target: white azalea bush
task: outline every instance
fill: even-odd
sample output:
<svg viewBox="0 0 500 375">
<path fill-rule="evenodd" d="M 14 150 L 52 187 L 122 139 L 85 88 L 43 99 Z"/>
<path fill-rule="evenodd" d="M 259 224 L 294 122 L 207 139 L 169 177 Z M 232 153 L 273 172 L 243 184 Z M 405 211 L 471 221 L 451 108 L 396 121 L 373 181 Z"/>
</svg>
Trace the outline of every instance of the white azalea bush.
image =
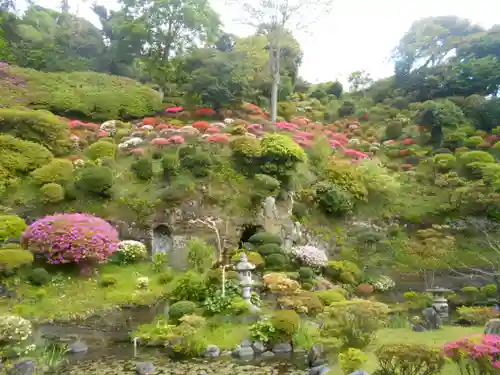
<svg viewBox="0 0 500 375">
<path fill-rule="evenodd" d="M 32 324 L 27 320 L 15 315 L 0 315 L 0 356 L 13 357 L 25 355 L 32 351 L 36 348 L 35 345 L 28 345 L 27 341 L 32 334 Z"/>
<path fill-rule="evenodd" d="M 372 286 L 378 291 L 382 292 L 386 292 L 393 289 L 394 288 L 396 284 L 395 283 L 390 277 L 386 276 L 382 276 L 377 280 L 373 282 L 372 281 Z"/>
<path fill-rule="evenodd" d="M 142 243 L 138 241 L 132 240 L 124 240 L 119 243 L 118 250 L 122 260 L 127 263 L 136 262 L 147 258 L 147 254 L 148 255 L 146 246 Z"/>
<path fill-rule="evenodd" d="M 317 268 L 326 266 L 328 262 L 328 258 L 324 250 L 308 245 L 304 246 L 292 247 L 290 251 L 290 255 L 303 264 L 307 266 Z"/>
<path fill-rule="evenodd" d="M 147 289 L 149 286 L 149 278 L 144 276 L 143 276 L 136 278 L 136 285 L 137 289 Z"/>
</svg>

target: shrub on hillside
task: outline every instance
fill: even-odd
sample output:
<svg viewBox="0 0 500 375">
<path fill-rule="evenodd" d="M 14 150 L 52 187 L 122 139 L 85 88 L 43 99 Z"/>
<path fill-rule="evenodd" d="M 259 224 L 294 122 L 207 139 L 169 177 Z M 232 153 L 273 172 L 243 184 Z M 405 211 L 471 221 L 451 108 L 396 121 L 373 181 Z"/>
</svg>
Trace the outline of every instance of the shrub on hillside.
<svg viewBox="0 0 500 375">
<path fill-rule="evenodd" d="M 22 235 L 22 243 L 26 248 L 31 249 L 42 256 L 51 264 L 59 264 L 72 263 L 89 264 L 106 262 L 111 255 L 117 251 L 119 242 L 117 231 L 109 223 L 102 219 L 88 214 L 55 214 L 40 219 L 31 224 Z"/>
<path fill-rule="evenodd" d="M 131 165 L 131 169 L 135 175 L 138 179 L 146 181 L 151 179 L 154 175 L 153 170 L 153 164 L 151 159 L 145 157 L 135 160 Z"/>
<path fill-rule="evenodd" d="M 33 254 L 29 251 L 25 250 L 18 245 L 15 249 L 13 245 L 12 247 L 8 248 L 0 248 L 0 273 L 5 274 L 9 274 L 15 271 L 20 267 L 32 264 L 34 260 Z"/>
<path fill-rule="evenodd" d="M 321 210 L 330 215 L 341 216 L 351 213 L 354 209 L 354 206 L 351 194 L 343 190 L 336 185 L 329 182 L 324 181 L 314 185 L 316 202 Z"/>
<path fill-rule="evenodd" d="M 281 239 L 279 236 L 275 235 L 265 232 L 260 232 L 251 236 L 248 240 L 248 242 L 256 246 L 260 246 L 268 244 L 272 244 L 281 245 L 282 243 Z"/>
<path fill-rule="evenodd" d="M 131 263 L 143 260 L 147 258 L 148 254 L 146 246 L 141 242 L 133 240 L 124 240 L 119 243 L 117 253 L 121 259 L 119 259 L 125 263 Z"/>
<path fill-rule="evenodd" d="M 268 243 L 257 247 L 256 251 L 263 256 L 267 256 L 273 254 L 278 254 L 282 252 L 280 245 L 272 243 Z"/>
<path fill-rule="evenodd" d="M 296 294 L 300 290 L 300 286 L 298 282 L 289 278 L 288 276 L 282 273 L 269 273 L 263 276 L 263 282 L 264 288 L 275 294 L 283 296 L 292 295 Z"/>
<path fill-rule="evenodd" d="M 0 243 L 4 243 L 6 241 L 10 239 L 15 239 L 20 237 L 26 228 L 27 226 L 25 222 L 21 217 L 14 215 L 0 215 Z"/>
<path fill-rule="evenodd" d="M 32 270 L 31 270 L 28 275 L 28 280 L 32 285 L 41 286 L 46 284 L 50 281 L 51 277 L 47 270 L 43 268 L 36 268 Z"/>
<path fill-rule="evenodd" d="M 340 118 L 354 115 L 356 111 L 356 106 L 354 102 L 350 101 L 344 101 L 338 110 L 338 115 Z"/>
<path fill-rule="evenodd" d="M 361 271 L 357 265 L 351 262 L 347 261 L 330 261 L 325 269 L 325 276 L 332 281 L 344 284 L 356 284 L 361 277 Z"/>
<path fill-rule="evenodd" d="M 42 185 L 50 183 L 62 184 L 66 183 L 71 180 L 74 168 L 73 169 L 73 164 L 70 160 L 64 159 L 54 159 L 49 163 L 33 171 L 31 174 L 36 184 Z"/>
<path fill-rule="evenodd" d="M 113 174 L 111 169 L 107 167 L 95 166 L 88 166 L 80 170 L 78 178 L 75 183 L 76 188 L 82 191 L 91 195 L 99 196 L 103 197 L 107 197 L 111 196 L 111 189 L 113 185 Z"/>
<path fill-rule="evenodd" d="M 337 186 L 341 189 L 351 194 L 354 199 L 362 201 L 366 201 L 368 194 L 367 188 L 360 170 L 357 169 L 355 165 L 347 161 L 334 158 L 331 158 L 327 166 L 325 172 L 325 179 L 329 182 Z"/>
<path fill-rule="evenodd" d="M 277 334 L 285 337 L 286 338 L 291 338 L 297 331 L 299 327 L 300 323 L 300 318 L 298 314 L 293 310 L 281 310 L 276 312 L 275 312 L 271 318 L 271 322 L 276 331 Z"/>
<path fill-rule="evenodd" d="M 180 164 L 179 159 L 177 154 L 172 154 L 168 153 L 163 156 L 162 161 L 162 166 L 164 177 L 168 180 L 169 180 L 173 177 L 178 175 L 180 170 Z"/>
<path fill-rule="evenodd" d="M 438 100 L 431 100 L 416 104 L 416 110 L 417 108 L 415 119 L 418 125 L 422 125 L 429 129 L 434 125 L 438 125 L 444 128 L 455 128 L 468 123 L 468 121 L 460 107 L 448 99 L 440 99 Z"/>
<path fill-rule="evenodd" d="M 176 279 L 174 282 L 175 284 L 171 292 L 170 297 L 173 301 L 184 301 L 201 302 L 205 298 L 206 290 L 207 290 L 204 276 L 200 274 L 193 271 L 187 271 Z"/>
<path fill-rule="evenodd" d="M 465 147 L 474 148 L 478 146 L 484 142 L 484 139 L 480 136 L 474 136 L 467 138 L 464 142 Z"/>
<path fill-rule="evenodd" d="M 315 277 L 314 270 L 311 268 L 306 266 L 304 267 L 300 267 L 298 271 L 298 279 L 302 282 L 310 282 Z"/>
<path fill-rule="evenodd" d="M 456 158 L 454 155 L 441 153 L 443 154 L 438 154 L 434 156 L 433 161 L 435 168 L 441 172 L 447 172 L 454 168 L 456 164 Z"/>
<path fill-rule="evenodd" d="M 282 297 L 278 301 L 283 309 L 292 309 L 298 313 L 311 315 L 315 315 L 323 311 L 323 305 L 321 301 L 314 293 L 310 292 L 301 292 L 294 295 Z"/>
<path fill-rule="evenodd" d="M 30 338 L 33 332 L 32 325 L 29 320 L 26 320 L 18 316 L 14 315 L 0 315 L 0 342 L 2 342 L 2 346 L 18 346 Z"/>
<path fill-rule="evenodd" d="M 200 178 L 206 177 L 210 174 L 213 163 L 212 159 L 208 153 L 193 147 L 189 146 L 184 148 L 179 151 L 179 161 L 181 168 L 182 168 L 190 172 L 194 176 Z"/>
<path fill-rule="evenodd" d="M 398 121 L 391 121 L 386 127 L 385 132 L 386 138 L 391 140 L 395 140 L 399 138 L 403 135 L 403 129 L 401 123 Z"/>
<path fill-rule="evenodd" d="M 121 118 L 123 119 L 143 117 L 162 108 L 161 97 L 156 91 L 129 78 L 93 72 L 47 73 L 34 70 L 12 67 L 12 72 L 26 80 L 27 89 L 19 89 L 17 93 L 17 99 L 25 100 L 35 107 L 49 110 L 60 115 L 75 115 L 81 117 L 91 118 L 98 121 Z"/>
<path fill-rule="evenodd" d="M 377 331 L 383 327 L 388 317 L 389 309 L 386 304 L 365 300 L 353 300 L 334 303 L 327 307 L 321 317 L 325 323 L 321 328 L 321 333 L 323 337 L 331 337 L 340 339 L 343 343 L 345 348 L 352 347 L 361 349 L 369 345 L 374 338 Z"/>
<path fill-rule="evenodd" d="M 375 353 L 378 361 L 379 369 L 377 374 L 384 375 L 400 375 L 404 374 L 419 375 L 439 375 L 445 364 L 445 358 L 442 349 L 424 344 L 385 344 L 378 348 Z"/>
<path fill-rule="evenodd" d="M 344 301 L 345 299 L 344 294 L 343 296 L 340 292 L 333 290 L 325 290 L 321 291 L 316 291 L 315 293 L 320 300 L 323 304 L 325 306 L 329 306 L 333 303 Z"/>
<path fill-rule="evenodd" d="M 63 201 L 65 197 L 65 189 L 60 185 L 56 183 L 47 183 L 40 188 L 40 200 L 44 203 L 57 203 Z"/>
<path fill-rule="evenodd" d="M 253 251 L 248 252 L 238 251 L 231 256 L 231 262 L 236 264 L 240 261 L 241 255 L 245 253 L 247 256 L 249 262 L 256 266 L 256 268 L 259 268 L 264 266 L 265 262 L 262 256 L 257 252 L 251 252 Z"/>
<path fill-rule="evenodd" d="M 116 145 L 112 143 L 100 140 L 94 143 L 87 148 L 86 153 L 89 158 L 94 161 L 102 158 L 107 157 L 114 159 L 116 152 Z"/>
<path fill-rule="evenodd" d="M 169 309 L 169 316 L 173 323 L 177 324 L 179 323 L 179 319 L 186 315 L 190 315 L 195 313 L 197 307 L 196 303 L 189 301 L 178 301 L 171 305 Z"/>
<path fill-rule="evenodd" d="M 460 154 L 459 161 L 463 167 L 470 177 L 475 178 L 481 178 L 483 173 L 482 172 L 483 168 L 488 164 L 495 163 L 495 159 L 492 155 L 487 152 L 483 151 L 471 151 Z"/>
<path fill-rule="evenodd" d="M 261 156 L 262 149 L 261 148 L 261 144 L 259 139 L 244 136 L 236 138 L 230 142 L 230 146 L 232 153 L 232 158 L 236 169 L 249 174 L 254 174 L 258 172 L 259 168 L 258 161 Z"/>
<path fill-rule="evenodd" d="M 50 151 L 42 145 L 30 141 L 26 141 L 6 134 L 0 134 L 0 165 L 8 171 L 14 176 L 17 174 L 24 174 L 49 163 L 52 159 L 52 155 Z"/>
<path fill-rule="evenodd" d="M 320 268 L 326 266 L 328 262 L 328 258 L 324 250 L 318 248 L 310 245 L 300 246 L 293 247 L 290 251 L 291 256 L 297 261 L 301 264 L 309 267 Z"/>
<path fill-rule="evenodd" d="M 350 374 L 357 372 L 356 371 L 361 369 L 363 365 L 367 362 L 368 356 L 362 351 L 358 349 L 354 348 L 348 348 L 347 350 L 339 354 L 339 360 L 340 366 L 345 375 Z"/>
<path fill-rule="evenodd" d="M 459 319 L 470 323 L 476 325 L 480 325 L 484 326 L 490 319 L 500 318 L 500 313 L 493 307 L 489 307 L 485 306 L 477 307 L 461 306 L 457 311 L 459 315 Z"/>
<path fill-rule="evenodd" d="M 23 109 L 0 109 L 0 133 L 6 133 L 24 140 L 35 142 L 44 146 L 53 153 L 57 155 L 63 155 L 69 152 L 71 148 L 70 134 L 68 125 L 65 121 L 47 111 L 35 111 Z"/>
<path fill-rule="evenodd" d="M 295 169 L 298 164 L 307 161 L 307 155 L 301 147 L 289 137 L 285 135 L 274 133 L 267 133 L 261 141 L 261 162 L 260 169 L 264 173 L 274 177 L 284 184 L 288 183 L 291 174 Z"/>
<path fill-rule="evenodd" d="M 277 253 L 275 254 L 271 254 L 264 257 L 264 261 L 265 263 L 266 269 L 271 270 L 285 270 L 287 269 L 289 265 L 289 261 L 287 257 L 283 254 Z"/>
</svg>

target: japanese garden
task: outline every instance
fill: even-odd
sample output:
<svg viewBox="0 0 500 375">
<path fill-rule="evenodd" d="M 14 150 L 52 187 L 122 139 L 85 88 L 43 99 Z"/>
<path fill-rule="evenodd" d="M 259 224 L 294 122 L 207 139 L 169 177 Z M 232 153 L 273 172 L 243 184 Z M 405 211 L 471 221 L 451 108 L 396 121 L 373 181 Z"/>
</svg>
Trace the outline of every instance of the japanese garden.
<svg viewBox="0 0 500 375">
<path fill-rule="evenodd" d="M 335 11 L 335 1 L 245 0 L 230 3 L 255 31 L 247 37 L 228 34 L 220 16 L 206 0 L 119 0 L 113 10 L 97 3 L 91 6 L 99 26 L 71 11 L 67 0 L 56 11 L 31 3 L 22 12 L 17 1 L 0 1 L 0 374 L 138 375 L 273 375 L 500 375 L 500 54 L 500 25 L 486 28 L 456 16 L 429 17 L 414 22 L 394 47 L 392 76 L 374 80 L 366 71 L 353 71 L 345 84 L 337 80 L 311 84 L 299 75 L 304 54 L 296 34 L 308 24 L 307 13 Z"/>
</svg>

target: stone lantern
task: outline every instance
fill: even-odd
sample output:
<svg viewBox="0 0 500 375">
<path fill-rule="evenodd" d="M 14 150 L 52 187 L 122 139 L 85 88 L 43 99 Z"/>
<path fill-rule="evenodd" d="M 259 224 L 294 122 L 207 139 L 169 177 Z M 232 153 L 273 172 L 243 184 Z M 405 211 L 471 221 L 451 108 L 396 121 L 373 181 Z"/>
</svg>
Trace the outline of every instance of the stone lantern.
<svg viewBox="0 0 500 375">
<path fill-rule="evenodd" d="M 251 293 L 254 282 L 252 278 L 252 274 L 255 269 L 255 265 L 249 262 L 247 256 L 244 252 L 240 257 L 240 261 L 236 264 L 235 269 L 238 274 L 238 278 L 242 289 L 242 297 L 250 306 L 252 310 L 258 310 L 258 307 L 254 306 L 251 302 Z"/>
<path fill-rule="evenodd" d="M 426 292 L 431 293 L 433 297 L 433 307 L 437 310 L 440 317 L 443 321 L 449 321 L 449 308 L 448 301 L 446 295 L 452 292 L 452 290 L 444 288 L 438 287 L 434 287 L 436 288 L 427 289 Z"/>
</svg>

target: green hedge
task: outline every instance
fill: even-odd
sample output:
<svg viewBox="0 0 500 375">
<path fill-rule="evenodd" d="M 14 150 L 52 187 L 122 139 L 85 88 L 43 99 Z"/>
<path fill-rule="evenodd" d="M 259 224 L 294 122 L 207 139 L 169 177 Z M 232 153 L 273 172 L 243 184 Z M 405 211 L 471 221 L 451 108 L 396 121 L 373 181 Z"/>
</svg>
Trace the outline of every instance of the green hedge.
<svg viewBox="0 0 500 375">
<path fill-rule="evenodd" d="M 55 154 L 60 155 L 66 154 L 70 151 L 71 145 L 69 128 L 67 122 L 47 111 L 37 110 L 38 111 L 21 108 L 9 108 L 7 109 L 0 109 L 0 133 L 7 133 L 11 135 L 25 140 L 39 143 Z"/>
<path fill-rule="evenodd" d="M 31 108 L 45 109 L 62 116 L 86 118 L 101 121 L 112 119 L 125 119 L 145 116 L 162 108 L 160 95 L 154 90 L 131 79 L 94 72 L 48 73 L 11 66 L 8 74 L 0 77 L 0 107 L 11 107 L 15 105 L 23 105 Z M 23 85 L 12 84 L 11 81 L 23 82 Z"/>
</svg>

